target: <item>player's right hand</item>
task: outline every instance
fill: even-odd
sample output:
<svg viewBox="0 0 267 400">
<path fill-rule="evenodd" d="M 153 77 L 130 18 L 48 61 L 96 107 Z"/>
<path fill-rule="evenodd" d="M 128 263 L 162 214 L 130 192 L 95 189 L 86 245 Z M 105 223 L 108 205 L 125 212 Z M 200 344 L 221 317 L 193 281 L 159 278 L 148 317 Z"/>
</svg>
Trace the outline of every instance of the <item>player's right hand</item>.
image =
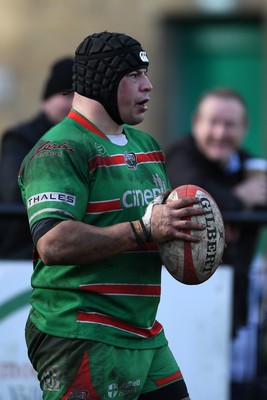
<svg viewBox="0 0 267 400">
<path fill-rule="evenodd" d="M 205 230 L 206 225 L 197 221 L 192 221 L 191 217 L 205 214 L 205 210 L 201 207 L 199 199 L 195 197 L 191 198 L 184 197 L 164 204 L 155 206 L 153 210 L 151 221 L 151 232 L 153 240 L 162 243 L 166 241 L 177 239 L 195 242 L 201 240 L 201 237 L 195 236 L 193 231 Z"/>
</svg>

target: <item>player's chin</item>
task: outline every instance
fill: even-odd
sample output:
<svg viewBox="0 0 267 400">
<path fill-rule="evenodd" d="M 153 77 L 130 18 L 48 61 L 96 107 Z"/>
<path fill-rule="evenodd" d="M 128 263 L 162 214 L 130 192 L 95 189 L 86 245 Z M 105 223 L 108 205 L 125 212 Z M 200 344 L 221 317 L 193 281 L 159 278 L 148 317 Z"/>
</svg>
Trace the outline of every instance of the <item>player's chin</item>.
<svg viewBox="0 0 267 400">
<path fill-rule="evenodd" d="M 144 120 L 144 113 L 139 113 L 134 115 L 126 121 L 124 122 L 130 125 L 136 125 L 142 123 Z"/>
</svg>

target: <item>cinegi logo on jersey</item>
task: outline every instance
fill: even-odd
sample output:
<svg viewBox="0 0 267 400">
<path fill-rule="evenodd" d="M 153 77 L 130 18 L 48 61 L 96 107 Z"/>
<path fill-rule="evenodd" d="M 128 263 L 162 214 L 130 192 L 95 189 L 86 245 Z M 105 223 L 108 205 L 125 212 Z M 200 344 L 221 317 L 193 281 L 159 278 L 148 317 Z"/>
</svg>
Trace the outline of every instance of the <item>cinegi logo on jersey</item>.
<svg viewBox="0 0 267 400">
<path fill-rule="evenodd" d="M 160 176 L 156 173 L 157 174 L 153 175 L 153 180 L 155 184 L 162 192 L 166 190 L 166 186 L 164 181 L 160 178 Z"/>
<path fill-rule="evenodd" d="M 126 166 L 131 169 L 136 169 L 137 167 L 137 159 L 135 154 L 131 152 L 125 152 L 124 155 Z"/>
<path fill-rule="evenodd" d="M 123 193 L 122 197 L 122 201 L 123 207 L 128 208 L 134 207 L 147 206 L 155 197 L 159 195 L 159 193 L 164 191 L 166 190 L 166 186 L 164 182 L 157 173 L 156 175 L 152 175 L 152 179 L 156 187 L 155 187 L 151 189 L 146 189 L 143 191 L 138 189 L 136 190 L 128 190 Z"/>
<path fill-rule="evenodd" d="M 33 206 L 42 202 L 53 201 L 64 203 L 74 206 L 76 201 L 76 196 L 74 196 L 70 194 L 58 192 L 46 192 L 38 194 L 37 194 L 29 198 L 27 203 L 28 205 L 28 209 Z"/>
</svg>

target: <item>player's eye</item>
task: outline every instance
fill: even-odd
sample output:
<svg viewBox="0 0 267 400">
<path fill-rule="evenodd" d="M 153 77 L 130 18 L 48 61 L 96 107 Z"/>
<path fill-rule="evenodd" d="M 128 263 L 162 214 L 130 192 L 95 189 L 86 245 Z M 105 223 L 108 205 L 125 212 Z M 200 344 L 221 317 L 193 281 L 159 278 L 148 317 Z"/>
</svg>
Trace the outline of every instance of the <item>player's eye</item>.
<svg viewBox="0 0 267 400">
<path fill-rule="evenodd" d="M 132 72 L 128 75 L 131 77 L 136 78 L 138 75 L 138 73 L 134 71 L 135 72 Z"/>
</svg>

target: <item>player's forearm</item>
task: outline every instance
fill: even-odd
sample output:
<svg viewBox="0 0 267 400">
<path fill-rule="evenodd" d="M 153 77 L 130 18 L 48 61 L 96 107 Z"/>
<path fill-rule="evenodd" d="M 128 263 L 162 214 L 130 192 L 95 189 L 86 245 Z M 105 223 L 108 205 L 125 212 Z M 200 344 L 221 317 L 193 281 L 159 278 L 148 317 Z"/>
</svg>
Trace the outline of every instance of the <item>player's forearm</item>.
<svg viewBox="0 0 267 400">
<path fill-rule="evenodd" d="M 110 257 L 123 252 L 135 249 L 138 243 L 142 244 L 146 241 L 154 240 L 159 243 L 173 239 L 191 241 L 198 241 L 202 239 L 194 235 L 194 230 L 202 230 L 206 228 L 204 224 L 192 221 L 189 217 L 195 215 L 202 215 L 206 211 L 201 207 L 192 207 L 193 204 L 200 204 L 199 198 L 182 198 L 167 204 L 162 205 L 161 202 L 165 196 L 164 192 L 155 198 L 148 208 L 142 220 L 122 223 L 106 227 L 97 227 L 80 222 L 71 220 L 61 222 L 52 228 L 39 239 L 37 243 L 37 248 L 40 256 L 44 263 L 48 265 L 65 265 L 69 264 L 82 265 Z"/>
<path fill-rule="evenodd" d="M 86 264 L 106 258 L 137 247 L 137 243 L 130 225 L 128 222 L 106 227 L 97 227 L 85 224 L 81 222 L 73 221 L 63 221 L 54 227 L 38 240 L 37 247 L 40 256 L 44 263 L 48 265 L 67 265 L 71 264 L 80 265 Z"/>
</svg>

